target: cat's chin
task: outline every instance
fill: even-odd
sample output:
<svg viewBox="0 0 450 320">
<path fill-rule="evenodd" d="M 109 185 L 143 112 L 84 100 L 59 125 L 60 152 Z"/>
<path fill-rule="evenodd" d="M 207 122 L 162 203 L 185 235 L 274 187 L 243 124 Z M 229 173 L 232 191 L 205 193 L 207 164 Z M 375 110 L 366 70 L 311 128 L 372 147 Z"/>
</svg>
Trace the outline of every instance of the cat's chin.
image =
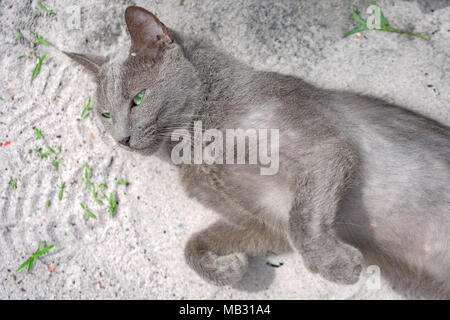
<svg viewBox="0 0 450 320">
<path fill-rule="evenodd" d="M 158 145 L 153 145 L 151 146 L 138 148 L 134 147 L 126 147 L 124 146 L 123 148 L 128 151 L 138 153 L 144 155 L 152 155 L 159 151 L 160 146 Z"/>
</svg>

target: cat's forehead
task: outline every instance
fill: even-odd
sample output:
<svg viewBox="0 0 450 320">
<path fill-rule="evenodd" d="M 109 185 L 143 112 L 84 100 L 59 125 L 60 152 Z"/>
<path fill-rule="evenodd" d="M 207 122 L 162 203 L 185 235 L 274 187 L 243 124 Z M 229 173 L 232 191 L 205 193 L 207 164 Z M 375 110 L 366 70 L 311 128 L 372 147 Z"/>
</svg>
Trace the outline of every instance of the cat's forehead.
<svg viewBox="0 0 450 320">
<path fill-rule="evenodd" d="M 126 79 L 126 73 L 123 67 L 124 62 L 128 56 L 128 52 L 120 50 L 108 55 L 107 59 L 99 71 L 98 78 L 100 86 L 103 90 L 106 95 L 110 96 L 114 96 L 117 98 L 124 93 L 124 79 Z"/>
<path fill-rule="evenodd" d="M 108 55 L 107 58 L 106 62 L 102 67 L 99 73 L 101 79 L 102 78 L 115 78 L 119 77 L 122 72 L 123 74 L 122 68 L 123 70 L 123 65 L 125 61 L 128 57 L 128 52 L 124 50 L 118 50 Z"/>
</svg>

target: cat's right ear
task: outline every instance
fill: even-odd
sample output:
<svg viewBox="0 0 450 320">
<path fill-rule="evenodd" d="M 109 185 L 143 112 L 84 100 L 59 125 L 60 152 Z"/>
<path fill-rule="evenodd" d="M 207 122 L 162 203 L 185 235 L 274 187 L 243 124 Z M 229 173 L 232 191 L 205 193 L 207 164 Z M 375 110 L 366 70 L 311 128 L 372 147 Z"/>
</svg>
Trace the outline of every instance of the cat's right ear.
<svg viewBox="0 0 450 320">
<path fill-rule="evenodd" d="M 165 49 L 167 45 L 173 42 L 173 40 L 167 28 L 155 15 L 141 7 L 131 6 L 126 9 L 125 14 L 125 19 L 131 39 L 131 43 L 130 54 L 133 55 L 148 56 L 152 58 L 156 58 L 160 52 L 161 52 Z"/>
<path fill-rule="evenodd" d="M 81 54 L 63 51 L 63 53 L 70 57 L 72 59 L 85 67 L 88 71 L 93 73 L 93 74 L 97 75 L 101 66 L 102 66 L 105 61 L 104 57 L 100 57 L 95 55 L 85 54 Z"/>
</svg>

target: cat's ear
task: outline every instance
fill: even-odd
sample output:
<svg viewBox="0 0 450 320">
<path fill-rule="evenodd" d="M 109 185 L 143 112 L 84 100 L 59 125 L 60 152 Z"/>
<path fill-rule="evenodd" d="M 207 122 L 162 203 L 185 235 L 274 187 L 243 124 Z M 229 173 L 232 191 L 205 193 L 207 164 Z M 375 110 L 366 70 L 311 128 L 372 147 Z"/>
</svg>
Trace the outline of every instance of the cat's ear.
<svg viewBox="0 0 450 320">
<path fill-rule="evenodd" d="M 105 58 L 99 56 L 88 54 L 81 54 L 69 52 L 64 52 L 63 50 L 63 53 L 82 65 L 89 71 L 97 75 L 100 68 L 104 63 L 105 62 Z"/>
<path fill-rule="evenodd" d="M 133 6 L 127 8 L 125 12 L 125 18 L 127 26 L 131 39 L 130 55 L 138 55 L 149 56 L 153 58 L 157 57 L 159 53 L 165 49 L 166 45 L 173 42 L 173 40 L 166 26 L 154 15 L 150 12 L 140 7 Z"/>
</svg>

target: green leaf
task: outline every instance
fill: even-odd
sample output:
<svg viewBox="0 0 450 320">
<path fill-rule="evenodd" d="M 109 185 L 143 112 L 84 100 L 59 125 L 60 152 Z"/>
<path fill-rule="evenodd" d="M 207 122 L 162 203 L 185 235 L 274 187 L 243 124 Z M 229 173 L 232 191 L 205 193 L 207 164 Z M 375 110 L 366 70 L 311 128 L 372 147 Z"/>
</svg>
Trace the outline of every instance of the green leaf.
<svg viewBox="0 0 450 320">
<path fill-rule="evenodd" d="M 49 151 L 50 153 L 55 154 L 55 152 L 50 146 L 46 145 L 45 146 Z"/>
<path fill-rule="evenodd" d="M 117 182 L 115 183 L 118 185 L 126 185 L 128 182 L 122 178 Z"/>
<path fill-rule="evenodd" d="M 360 27 L 356 27 L 350 30 L 344 34 L 343 38 L 344 38 L 350 35 L 361 31 L 368 30 L 368 28 L 361 26 Z"/>
<path fill-rule="evenodd" d="M 381 27 L 384 28 L 389 26 L 389 24 L 382 11 L 381 10 L 380 8 L 381 20 Z"/>
<path fill-rule="evenodd" d="M 55 15 L 57 14 L 53 11 L 46 8 L 42 3 L 38 1 L 37 4 L 39 7 L 40 8 L 45 12 L 51 15 Z"/>
<path fill-rule="evenodd" d="M 32 53 L 32 51 L 28 52 L 27 54 L 23 54 L 23 55 L 17 57 L 17 59 L 21 59 L 25 57 L 29 57 Z"/>
<path fill-rule="evenodd" d="M 46 54 L 45 54 L 40 58 L 39 58 L 35 67 L 33 71 L 32 78 L 34 78 L 37 74 L 39 70 L 42 63 L 46 56 Z"/>
<path fill-rule="evenodd" d="M 351 8 L 349 11 L 350 11 L 350 13 L 356 22 L 362 26 L 367 26 L 366 21 L 365 21 L 357 14 L 355 10 Z"/>
<path fill-rule="evenodd" d="M 18 29 L 14 29 L 14 30 L 16 34 L 16 43 L 18 43 L 20 41 L 21 37 L 20 31 Z"/>
<path fill-rule="evenodd" d="M 58 185 L 59 189 L 58 198 L 60 200 L 62 200 L 63 192 L 65 185 L 65 183 L 63 183 L 59 186 Z"/>
<path fill-rule="evenodd" d="M 385 17 L 380 7 L 373 0 L 371 5 L 377 9 L 379 9 L 380 15 L 379 28 L 377 25 L 375 29 L 372 25 L 369 29 L 369 27 L 365 21 L 353 10 L 355 9 L 349 9 L 350 13 L 355 21 L 360 25 L 348 31 L 344 34 L 344 38 L 350 35 L 361 31 L 368 30 L 375 30 L 393 32 L 402 34 L 406 34 L 419 37 L 425 39 L 429 37 L 422 34 L 409 32 L 400 30 L 390 27 L 389 28 L 389 23 Z"/>
<path fill-rule="evenodd" d="M 26 260 L 16 271 L 16 272 L 20 270 L 26 266 L 27 265 L 28 265 L 27 272 L 29 272 L 30 271 L 33 264 L 35 258 L 40 256 L 46 253 L 54 247 L 54 245 L 51 245 L 45 248 L 41 249 L 42 248 L 40 247 L 45 245 L 45 241 L 41 241 L 38 246 L 37 250 L 33 253 L 31 257 Z"/>
<path fill-rule="evenodd" d="M 91 98 L 89 96 L 89 100 L 87 104 L 84 108 L 81 115 L 81 118 L 84 118 L 90 106 L 91 102 Z"/>
<path fill-rule="evenodd" d="M 109 214 L 112 215 L 114 211 L 115 207 L 115 201 L 114 197 L 112 193 L 110 193 L 109 202 L 110 205 L 109 210 Z"/>
<path fill-rule="evenodd" d="M 102 205 L 104 204 L 97 198 L 98 193 L 98 189 L 97 191 L 93 185 L 92 190 L 94 199 L 97 204 Z"/>
<path fill-rule="evenodd" d="M 86 186 L 89 190 L 91 187 L 91 182 L 89 180 L 89 167 L 86 162 L 85 167 L 85 178 Z"/>
<path fill-rule="evenodd" d="M 17 187 L 16 181 L 11 177 L 13 176 L 10 176 L 10 181 L 11 187 L 14 191 Z"/>
<path fill-rule="evenodd" d="M 83 209 L 86 215 L 88 215 L 90 218 L 95 219 L 97 218 L 92 214 L 92 212 L 87 209 L 84 205 L 85 204 L 80 203 L 80 205 Z"/>
<path fill-rule="evenodd" d="M 35 33 L 35 38 L 36 36 L 37 41 L 45 45 L 45 46 L 50 47 L 50 46 L 47 41 L 46 42 L 43 38 L 39 37 L 37 33 Z"/>
<path fill-rule="evenodd" d="M 367 30 L 369 29 L 365 21 L 351 8 L 349 11 L 354 19 L 359 25 L 359 26 L 352 29 L 348 31 L 344 34 L 343 38 L 347 37 L 352 34 L 365 30 Z"/>
<path fill-rule="evenodd" d="M 42 139 L 42 135 L 39 129 L 36 127 L 35 130 L 36 135 L 36 139 L 38 140 Z"/>
<path fill-rule="evenodd" d="M 22 265 L 20 265 L 16 271 L 17 272 L 19 271 L 27 265 L 30 264 L 32 258 L 27 259 Z"/>
<path fill-rule="evenodd" d="M 48 158 L 48 153 L 46 152 L 47 153 L 43 153 L 41 150 L 41 148 L 39 148 L 35 149 L 35 150 L 41 158 Z"/>
<path fill-rule="evenodd" d="M 59 168 L 59 160 L 55 159 L 56 160 L 52 160 L 51 163 L 53 166 L 54 170 L 58 172 Z"/>
<path fill-rule="evenodd" d="M 54 247 L 54 245 L 51 245 L 35 253 L 35 257 L 38 257 L 46 253 Z"/>
<path fill-rule="evenodd" d="M 31 256 L 30 261 L 28 265 L 27 271 L 28 273 L 31 269 L 34 261 L 34 257 L 32 257 Z"/>
</svg>

